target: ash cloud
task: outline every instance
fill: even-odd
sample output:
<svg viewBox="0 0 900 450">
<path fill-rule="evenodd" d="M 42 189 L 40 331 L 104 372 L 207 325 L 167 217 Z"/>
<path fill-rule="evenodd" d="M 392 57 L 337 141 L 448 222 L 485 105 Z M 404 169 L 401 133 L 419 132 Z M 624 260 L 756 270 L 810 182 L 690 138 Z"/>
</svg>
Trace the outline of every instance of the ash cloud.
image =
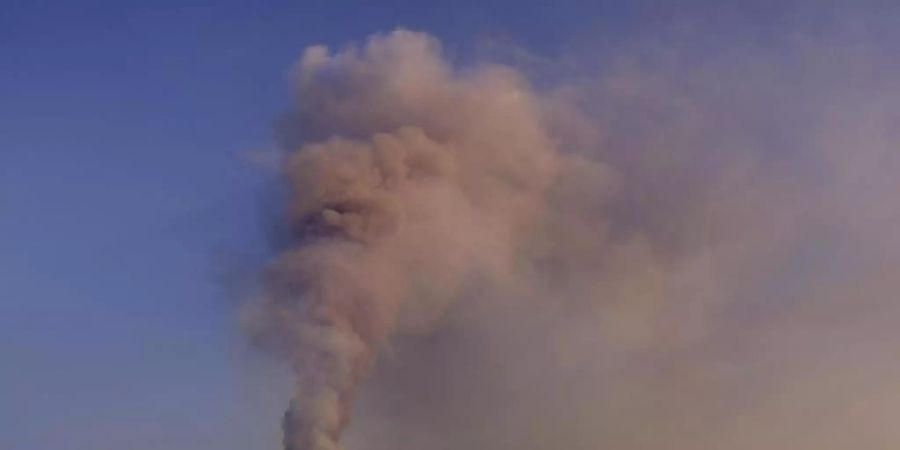
<svg viewBox="0 0 900 450">
<path fill-rule="evenodd" d="M 264 290 L 247 308 L 246 322 L 256 341 L 286 357 L 296 375 L 296 387 L 283 421 L 285 450 L 375 449 L 597 449 L 887 449 L 900 438 L 885 422 L 900 409 L 900 400 L 889 397 L 900 365 L 892 360 L 900 255 L 900 187 L 897 124 L 900 102 L 890 55 L 856 33 L 806 37 L 699 58 L 677 42 L 633 47 L 602 62 L 604 70 L 538 89 L 515 67 L 484 63 L 458 68 L 446 61 L 436 38 L 399 29 L 334 53 L 323 47 L 308 48 L 294 70 L 295 103 L 280 127 L 290 147 L 282 169 L 289 191 L 286 214 L 292 237 L 264 272 Z"/>
</svg>

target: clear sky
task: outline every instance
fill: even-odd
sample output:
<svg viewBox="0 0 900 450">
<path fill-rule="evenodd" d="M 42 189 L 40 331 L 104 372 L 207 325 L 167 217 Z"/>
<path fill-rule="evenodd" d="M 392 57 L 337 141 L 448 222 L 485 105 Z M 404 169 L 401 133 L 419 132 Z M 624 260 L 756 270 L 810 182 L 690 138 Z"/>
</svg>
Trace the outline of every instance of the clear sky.
<svg viewBox="0 0 900 450">
<path fill-rule="evenodd" d="M 320 43 L 336 46 L 400 26 L 427 31 L 441 38 L 449 48 L 466 55 L 483 39 L 501 39 L 538 52 L 554 53 L 588 34 L 614 39 L 677 10 L 666 2 L 485 0 L 476 2 L 438 1 L 264 1 L 0 0 L 0 379 L 0 448 L 12 450 L 202 450 L 275 449 L 280 438 L 277 419 L 284 406 L 287 376 L 246 349 L 235 322 L 236 301 L 222 279 L 259 259 L 265 242 L 261 197 L 270 174 L 251 163 L 247 153 L 274 148 L 272 122 L 287 102 L 286 72 L 305 46 Z M 766 24 L 775 2 L 749 1 L 737 9 L 740 22 Z M 689 2 L 701 10 L 708 2 Z"/>
</svg>

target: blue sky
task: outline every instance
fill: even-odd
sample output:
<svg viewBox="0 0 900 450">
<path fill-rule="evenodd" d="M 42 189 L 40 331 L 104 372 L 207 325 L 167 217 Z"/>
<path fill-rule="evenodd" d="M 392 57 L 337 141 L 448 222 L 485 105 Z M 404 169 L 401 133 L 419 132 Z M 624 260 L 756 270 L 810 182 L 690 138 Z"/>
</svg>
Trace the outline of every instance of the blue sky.
<svg viewBox="0 0 900 450">
<path fill-rule="evenodd" d="M 120 1 L 48 1 L 0 0 L 0 355 L 0 448 L 15 450 L 275 449 L 279 439 L 278 421 L 288 383 L 284 372 L 247 349 L 235 325 L 236 301 L 221 281 L 231 264 L 257 260 L 265 244 L 260 200 L 270 175 L 247 161 L 247 152 L 275 147 L 271 123 L 287 101 L 286 71 L 306 46 L 319 43 L 338 45 L 399 26 L 428 31 L 462 54 L 472 51 L 479 39 L 500 38 L 539 52 L 553 53 L 588 35 L 614 39 L 674 10 L 653 8 L 653 2 L 603 1 L 563 2 L 487 0 L 460 6 L 454 1 Z M 746 6 L 738 16 L 752 22 L 772 12 L 768 8 Z"/>
</svg>

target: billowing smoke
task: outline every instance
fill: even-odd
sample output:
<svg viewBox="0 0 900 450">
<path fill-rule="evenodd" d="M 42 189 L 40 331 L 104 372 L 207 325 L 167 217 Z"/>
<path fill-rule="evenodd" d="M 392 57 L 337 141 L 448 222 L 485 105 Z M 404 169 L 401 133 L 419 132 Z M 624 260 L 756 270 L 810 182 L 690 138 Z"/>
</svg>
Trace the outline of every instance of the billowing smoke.
<svg viewBox="0 0 900 450">
<path fill-rule="evenodd" d="M 297 384 L 283 423 L 286 450 L 337 450 L 350 423 L 352 448 L 381 449 L 718 449 L 895 448 L 898 436 L 872 422 L 900 403 L 868 407 L 866 394 L 853 395 L 860 383 L 885 383 L 875 373 L 900 373 L 900 366 L 871 355 L 883 355 L 895 299 L 900 222 L 897 140 L 897 85 L 864 49 L 799 40 L 772 53 L 763 48 L 702 60 L 655 48 L 638 58 L 610 58 L 603 72 L 550 88 L 536 88 L 514 67 L 481 63 L 457 69 L 444 58 L 438 42 L 426 34 L 399 30 L 332 54 L 324 47 L 308 48 L 296 68 L 295 102 L 282 127 L 291 150 L 285 160 L 290 241 L 265 271 L 263 295 L 248 310 L 248 324 L 260 342 L 289 358 Z M 858 370 L 845 370 L 843 353 L 860 351 Z M 847 417 L 822 412 L 846 404 Z"/>
<path fill-rule="evenodd" d="M 263 308 L 267 329 L 285 343 L 298 375 L 297 393 L 284 421 L 286 449 L 333 449 L 349 418 L 354 393 L 392 334 L 429 328 L 455 300 L 484 291 L 529 292 L 520 282 L 523 275 L 547 276 L 549 269 L 572 261 L 555 261 L 558 246 L 569 245 L 566 227 L 604 227 L 603 222 L 589 220 L 592 213 L 600 220 L 605 196 L 615 189 L 616 179 L 604 166 L 560 153 L 541 116 L 539 101 L 518 73 L 503 67 L 483 67 L 457 74 L 441 58 L 436 41 L 422 34 L 400 31 L 371 39 L 365 48 L 331 55 L 323 48 L 308 49 L 299 65 L 295 119 L 301 132 L 330 136 L 304 145 L 287 161 L 286 172 L 291 184 L 290 214 L 297 239 L 295 247 L 283 253 L 267 273 L 269 290 Z M 605 249 L 601 228 L 599 234 L 583 257 L 592 258 Z"/>
</svg>

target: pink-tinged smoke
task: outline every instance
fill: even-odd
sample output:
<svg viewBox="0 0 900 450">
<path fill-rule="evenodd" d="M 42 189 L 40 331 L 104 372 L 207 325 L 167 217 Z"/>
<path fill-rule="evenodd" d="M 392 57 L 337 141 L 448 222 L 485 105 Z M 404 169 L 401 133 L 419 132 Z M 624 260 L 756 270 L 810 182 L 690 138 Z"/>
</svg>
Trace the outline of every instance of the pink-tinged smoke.
<svg viewBox="0 0 900 450">
<path fill-rule="evenodd" d="M 883 414 L 900 411 L 900 402 L 876 403 L 854 388 L 885 385 L 900 366 L 882 357 L 898 339 L 882 334 L 895 324 L 900 231 L 897 135 L 887 123 L 898 118 L 897 83 L 872 66 L 875 56 L 857 48 L 840 48 L 841 65 L 828 60 L 830 45 L 799 40 L 775 53 L 724 54 L 694 66 L 681 64 L 678 51 L 654 48 L 608 60 L 605 71 L 548 89 L 537 89 L 513 67 L 483 63 L 457 69 L 443 57 L 438 41 L 425 34 L 399 30 L 332 54 L 321 46 L 307 49 L 295 70 L 295 102 L 282 127 L 291 147 L 283 167 L 288 186 L 289 243 L 265 271 L 263 293 L 248 308 L 247 323 L 257 340 L 288 358 L 297 380 L 283 424 L 285 450 L 335 450 L 346 433 L 352 449 L 515 449 L 889 449 L 899 437 L 876 421 Z M 845 404 L 848 417 L 831 412 Z"/>
</svg>

